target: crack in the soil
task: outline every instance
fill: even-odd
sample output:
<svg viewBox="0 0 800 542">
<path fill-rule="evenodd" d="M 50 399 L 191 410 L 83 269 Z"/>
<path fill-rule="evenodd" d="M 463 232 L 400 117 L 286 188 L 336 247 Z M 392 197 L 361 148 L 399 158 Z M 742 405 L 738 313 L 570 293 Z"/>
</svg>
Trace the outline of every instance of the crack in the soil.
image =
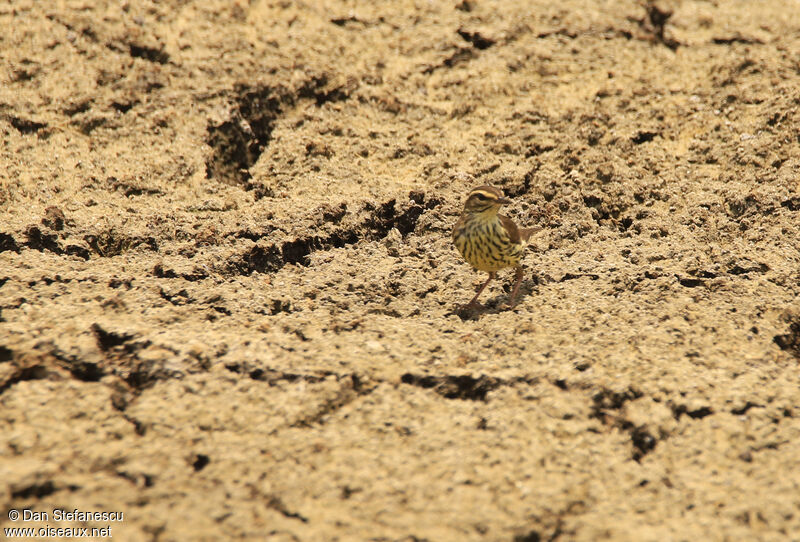
<svg viewBox="0 0 800 542">
<path fill-rule="evenodd" d="M 632 142 L 637 145 L 652 141 L 656 136 L 661 136 L 661 132 L 645 131 L 638 131 L 631 139 Z"/>
<path fill-rule="evenodd" d="M 729 45 L 737 43 L 749 45 L 760 45 L 764 44 L 764 41 L 758 38 L 744 36 L 736 32 L 733 36 L 720 37 L 716 37 L 712 38 L 712 43 L 715 44 Z"/>
<path fill-rule="evenodd" d="M 378 381 L 365 381 L 357 373 L 341 374 L 328 371 L 312 374 L 293 373 L 270 368 L 252 367 L 248 362 L 242 363 L 228 363 L 224 367 L 233 373 L 246 375 L 251 379 L 267 383 L 272 386 L 281 381 L 294 382 L 299 380 L 313 384 L 318 384 L 332 376 L 342 385 L 339 391 L 332 397 L 323 402 L 314 412 L 292 422 L 288 427 L 297 427 L 308 428 L 320 423 L 324 423 L 324 419 L 360 397 L 370 394 L 377 387 Z"/>
<path fill-rule="evenodd" d="M 191 273 L 178 273 L 174 270 L 169 268 L 164 268 L 163 264 L 159 263 L 153 267 L 152 275 L 157 278 L 181 278 L 190 282 L 194 282 L 202 280 L 208 277 L 209 273 L 204 269 L 200 267 L 195 267 Z"/>
<path fill-rule="evenodd" d="M 48 480 L 41 483 L 36 483 L 11 491 L 11 499 L 28 499 L 33 498 L 40 499 L 51 495 L 58 490 L 52 480 Z"/>
<path fill-rule="evenodd" d="M 288 264 L 308 265 L 307 258 L 312 252 L 348 246 L 363 240 L 381 240 L 394 228 L 404 237 L 413 232 L 420 217 L 423 213 L 438 206 L 442 201 L 437 198 L 425 199 L 425 194 L 421 192 L 411 192 L 409 196 L 410 201 L 399 208 L 395 198 L 376 206 L 369 202 L 364 209 L 370 212 L 368 217 L 356 224 L 338 228 L 326 235 L 314 235 L 265 246 L 256 244 L 237 260 L 229 263 L 228 270 L 233 273 L 247 275 L 253 272 L 268 273 L 276 272 Z"/>
<path fill-rule="evenodd" d="M 783 201 L 780 203 L 781 207 L 787 208 L 791 211 L 796 211 L 800 210 L 800 197 L 793 197 Z"/>
<path fill-rule="evenodd" d="M 126 421 L 134 426 L 134 430 L 136 435 L 140 436 L 144 436 L 147 432 L 148 426 L 139 420 L 130 416 L 122 411 L 121 414 Z"/>
<path fill-rule="evenodd" d="M 90 259 L 91 252 L 81 245 L 68 244 L 63 248 L 60 242 L 58 234 L 43 231 L 38 225 L 31 225 L 23 231 L 26 241 L 20 244 L 10 234 L 0 233 L 0 252 L 9 251 L 20 252 L 22 246 L 42 252 L 48 251 L 58 255 L 74 255 L 86 260 Z M 144 247 L 152 251 L 158 251 L 158 245 L 154 237 L 131 236 L 115 232 L 113 230 L 94 234 L 85 234 L 83 239 L 94 253 L 102 257 L 110 257 L 118 255 L 137 247 Z"/>
<path fill-rule="evenodd" d="M 13 236 L 4 232 L 0 232 L 0 253 L 7 251 L 12 251 L 17 253 L 21 252 L 19 246 Z"/>
<path fill-rule="evenodd" d="M 111 349 L 122 345 L 134 338 L 134 334 L 119 333 L 106 331 L 99 324 L 95 323 L 90 326 L 90 328 L 96 337 L 99 348 L 103 351 L 107 351 Z"/>
<path fill-rule="evenodd" d="M 702 419 L 714 413 L 713 409 L 709 406 L 703 406 L 690 410 L 686 405 L 670 403 L 669 405 L 676 420 L 679 420 L 682 415 L 686 415 L 693 419 Z"/>
<path fill-rule="evenodd" d="M 583 278 L 588 278 L 591 280 L 599 280 L 599 275 L 591 273 L 572 273 L 568 272 L 561 278 L 556 282 L 563 282 L 576 279 Z"/>
<path fill-rule="evenodd" d="M 4 114 L 0 119 L 3 119 L 7 121 L 21 134 L 30 134 L 41 130 L 48 127 L 48 123 L 39 122 L 14 116 L 9 114 Z"/>
<path fill-rule="evenodd" d="M 469 32 L 462 29 L 458 29 L 457 32 L 460 37 L 473 45 L 476 49 L 483 50 L 487 49 L 495 44 L 496 41 L 483 36 L 478 32 Z"/>
<path fill-rule="evenodd" d="M 290 511 L 279 497 L 271 494 L 267 503 L 267 507 L 273 509 L 289 519 L 296 519 L 304 523 L 308 523 L 308 518 L 296 512 Z"/>
<path fill-rule="evenodd" d="M 141 58 L 150 62 L 162 64 L 168 63 L 170 59 L 169 54 L 163 50 L 163 46 L 159 48 L 131 42 L 132 43 L 128 43 L 129 53 L 131 57 L 137 58 Z"/>
<path fill-rule="evenodd" d="M 607 388 L 601 388 L 592 398 L 593 404 L 591 417 L 596 418 L 607 424 L 611 421 L 615 420 L 616 416 L 609 418 L 608 410 L 620 410 L 627 402 L 641 398 L 644 395 L 638 390 L 631 387 L 622 391 L 614 391 Z"/>
<path fill-rule="evenodd" d="M 238 374 L 246 375 L 251 379 L 267 383 L 273 385 L 280 381 L 294 382 L 300 380 L 310 383 L 318 383 L 324 380 L 329 376 L 333 376 L 339 379 L 345 376 L 334 372 L 326 371 L 314 374 L 293 373 L 270 368 L 254 367 L 249 362 L 235 363 L 225 363 L 225 368 L 229 371 Z"/>
<path fill-rule="evenodd" d="M 95 336 L 99 348 L 108 360 L 114 363 L 112 367 L 101 367 L 96 364 L 81 363 L 91 370 L 89 374 L 90 380 L 109 374 L 117 375 L 129 386 L 134 393 L 139 393 L 159 381 L 168 379 L 182 373 L 167 369 L 163 363 L 139 358 L 138 353 L 152 345 L 152 341 L 146 339 L 134 340 L 138 335 L 130 333 L 108 331 L 102 328 L 98 323 L 91 325 L 91 331 Z M 70 369 L 76 377 L 81 378 L 81 374 L 75 370 L 81 366 L 74 363 Z M 159 344 L 160 348 L 168 350 L 174 354 L 179 352 L 168 346 Z"/>
<path fill-rule="evenodd" d="M 293 422 L 289 427 L 300 428 L 308 428 L 318 424 L 324 423 L 325 419 L 336 412 L 354 401 L 358 398 L 370 394 L 375 388 L 375 384 L 365 385 L 357 374 L 350 374 L 348 383 L 346 376 L 339 392 L 333 397 L 328 399 L 313 413 Z"/>
<path fill-rule="evenodd" d="M 731 413 L 735 415 L 739 415 L 740 416 L 745 414 L 752 408 L 763 408 L 763 405 L 756 403 L 754 403 L 748 400 L 742 407 L 736 408 L 731 409 Z"/>
<path fill-rule="evenodd" d="M 675 276 L 678 281 L 680 285 L 689 288 L 694 288 L 700 286 L 705 285 L 705 280 L 698 278 L 682 278 L 676 274 Z"/>
<path fill-rule="evenodd" d="M 426 389 L 431 389 L 446 399 L 455 399 L 479 401 L 485 401 L 489 392 L 509 382 L 498 378 L 482 375 L 475 377 L 468 375 L 448 375 L 444 376 L 418 375 L 407 373 L 400 378 L 402 383 Z"/>
<path fill-rule="evenodd" d="M 116 232 L 110 230 L 96 234 L 89 234 L 84 236 L 84 240 L 89 245 L 93 252 L 102 257 L 111 257 L 119 255 L 128 251 L 134 248 L 144 247 L 152 251 L 158 251 L 158 243 L 154 237 L 150 236 L 132 236 Z"/>
<path fill-rule="evenodd" d="M 120 180 L 112 176 L 107 179 L 108 186 L 106 187 L 111 191 L 119 191 L 126 197 L 146 195 L 151 196 L 165 195 L 163 190 L 156 188 L 151 188 L 139 185 L 135 183 Z"/>
<path fill-rule="evenodd" d="M 595 418 L 599 420 L 605 425 L 617 428 L 629 434 L 633 448 L 632 459 L 638 462 L 646 455 L 652 451 L 658 443 L 658 439 L 650 432 L 646 425 L 637 425 L 622 416 L 610 413 L 609 411 L 622 409 L 627 402 L 641 398 L 643 394 L 638 390 L 629 387 L 626 391 L 613 391 L 604 387 L 592 397 L 593 404 L 590 418 Z"/>
<path fill-rule="evenodd" d="M 537 39 L 543 39 L 554 36 L 562 36 L 566 37 L 570 39 L 574 39 L 580 34 L 574 30 L 571 30 L 565 27 L 563 27 L 558 29 L 550 31 L 539 33 L 536 35 Z"/>
<path fill-rule="evenodd" d="M 38 226 L 32 225 L 26 229 L 24 233 L 27 239 L 26 246 L 33 249 L 43 252 L 46 250 L 53 252 L 56 254 L 63 254 L 63 250 L 58 243 L 58 235 L 56 234 L 43 232 Z"/>
<path fill-rule="evenodd" d="M 52 252 L 57 255 L 75 255 L 87 261 L 90 256 L 89 251 L 78 245 L 70 244 L 65 247 L 61 246 L 58 234 L 43 231 L 38 225 L 31 225 L 22 232 L 26 240 L 21 246 L 27 247 L 42 252 L 47 251 Z M 12 235 L 0 233 L 0 252 L 10 250 L 19 253 L 21 248 Z M 41 222 L 46 223 L 47 219 Z"/>
<path fill-rule="evenodd" d="M 1 395 L 12 386 L 22 381 L 41 380 L 48 378 L 50 376 L 50 372 L 46 366 L 41 364 L 35 364 L 27 367 L 15 367 L 16 370 L 2 381 L 0 381 L 0 395 Z"/>
<path fill-rule="evenodd" d="M 275 122 L 302 99 L 313 99 L 318 107 L 328 102 L 348 100 L 353 89 L 345 85 L 329 87 L 329 75 L 325 73 L 310 78 L 293 90 L 282 86 L 237 84 L 233 89 L 234 107 L 228 119 L 218 124 L 210 124 L 207 128 L 207 143 L 214 151 L 206 163 L 206 178 L 213 178 L 229 184 L 244 185 L 247 190 L 256 190 L 256 199 L 272 194 L 269 188 L 250 182 L 251 176 L 249 169 L 255 164 L 270 142 Z"/>
<path fill-rule="evenodd" d="M 458 47 L 455 52 L 439 64 L 428 66 L 421 72 L 425 75 L 429 75 L 440 69 L 446 68 L 450 68 L 470 60 L 476 57 L 475 47 Z"/>
</svg>

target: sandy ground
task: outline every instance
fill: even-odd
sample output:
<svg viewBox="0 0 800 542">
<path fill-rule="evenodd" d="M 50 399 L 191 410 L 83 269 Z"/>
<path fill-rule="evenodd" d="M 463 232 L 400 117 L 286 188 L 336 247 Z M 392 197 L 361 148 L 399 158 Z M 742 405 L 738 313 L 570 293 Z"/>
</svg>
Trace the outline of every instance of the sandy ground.
<svg viewBox="0 0 800 542">
<path fill-rule="evenodd" d="M 0 7 L 0 527 L 110 527 L 114 540 L 508 540 L 800 540 L 800 252 L 798 248 L 800 144 L 800 6 L 795 0 L 646 2 L 617 0 L 389 2 L 11 0 Z M 449 236 L 468 189 L 484 182 L 500 186 L 515 203 L 506 210 L 520 224 L 539 227 L 524 258 L 527 273 L 518 307 L 504 312 L 512 275 L 508 271 L 485 293 L 486 311 L 466 314 L 458 308 L 484 278 L 460 259 Z M 52 510 L 123 512 L 123 521 L 56 520 Z M 49 512 L 48 519 L 10 521 L 7 510 Z"/>
</svg>

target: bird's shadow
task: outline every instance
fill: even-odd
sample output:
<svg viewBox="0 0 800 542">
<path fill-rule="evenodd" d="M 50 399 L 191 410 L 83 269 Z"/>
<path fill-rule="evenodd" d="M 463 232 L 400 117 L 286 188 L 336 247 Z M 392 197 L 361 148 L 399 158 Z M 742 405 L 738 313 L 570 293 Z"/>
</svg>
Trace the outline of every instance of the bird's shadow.
<svg viewBox="0 0 800 542">
<path fill-rule="evenodd" d="M 476 320 L 480 317 L 487 314 L 496 314 L 509 311 L 515 312 L 521 308 L 523 302 L 534 290 L 539 283 L 538 279 L 535 277 L 521 283 L 515 306 L 510 309 L 507 305 L 510 295 L 510 290 L 501 294 L 496 295 L 483 304 L 474 307 L 470 307 L 466 305 L 456 305 L 447 315 L 457 315 L 462 321 L 471 320 Z"/>
</svg>

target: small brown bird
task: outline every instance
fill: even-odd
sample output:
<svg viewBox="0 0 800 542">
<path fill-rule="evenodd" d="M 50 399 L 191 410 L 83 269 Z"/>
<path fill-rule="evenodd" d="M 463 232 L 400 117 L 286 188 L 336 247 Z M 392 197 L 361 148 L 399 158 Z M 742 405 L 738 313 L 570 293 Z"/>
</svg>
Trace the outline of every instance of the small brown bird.
<svg viewBox="0 0 800 542">
<path fill-rule="evenodd" d="M 479 307 L 478 299 L 481 293 L 496 275 L 497 271 L 512 266 L 516 269 L 515 280 L 508 304 L 509 309 L 514 306 L 523 275 L 523 270 L 520 260 L 526 243 L 534 231 L 533 228 L 520 228 L 510 219 L 497 213 L 501 206 L 511 203 L 498 188 L 486 185 L 472 189 L 466 201 L 462 215 L 453 228 L 453 242 L 466 261 L 477 270 L 488 272 L 490 277 L 481 285 L 473 299 L 464 307 L 469 309 Z"/>
</svg>

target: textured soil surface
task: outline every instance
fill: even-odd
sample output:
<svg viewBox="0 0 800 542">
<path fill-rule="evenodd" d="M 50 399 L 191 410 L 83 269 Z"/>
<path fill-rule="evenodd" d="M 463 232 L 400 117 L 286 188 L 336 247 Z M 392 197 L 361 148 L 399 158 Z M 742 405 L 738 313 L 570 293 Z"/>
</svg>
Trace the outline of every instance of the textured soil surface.
<svg viewBox="0 0 800 542">
<path fill-rule="evenodd" d="M 757 540 L 800 539 L 800 102 L 800 11 L 796 0 L 655 2 L 615 0 L 394 2 L 245 0 L 61 1 L 13 0 L 0 5 L 0 488 L 1 527 L 110 526 L 116 540 Z M 479 184 L 496 184 L 515 202 L 505 211 L 521 225 L 539 227 L 525 255 L 526 276 L 517 308 L 503 311 L 513 273 L 506 272 L 484 293 L 485 311 L 459 310 L 484 278 L 461 260 L 449 237 L 468 190 Z M 8 509 L 52 512 L 54 508 L 123 512 L 124 521 L 9 521 Z"/>
</svg>

